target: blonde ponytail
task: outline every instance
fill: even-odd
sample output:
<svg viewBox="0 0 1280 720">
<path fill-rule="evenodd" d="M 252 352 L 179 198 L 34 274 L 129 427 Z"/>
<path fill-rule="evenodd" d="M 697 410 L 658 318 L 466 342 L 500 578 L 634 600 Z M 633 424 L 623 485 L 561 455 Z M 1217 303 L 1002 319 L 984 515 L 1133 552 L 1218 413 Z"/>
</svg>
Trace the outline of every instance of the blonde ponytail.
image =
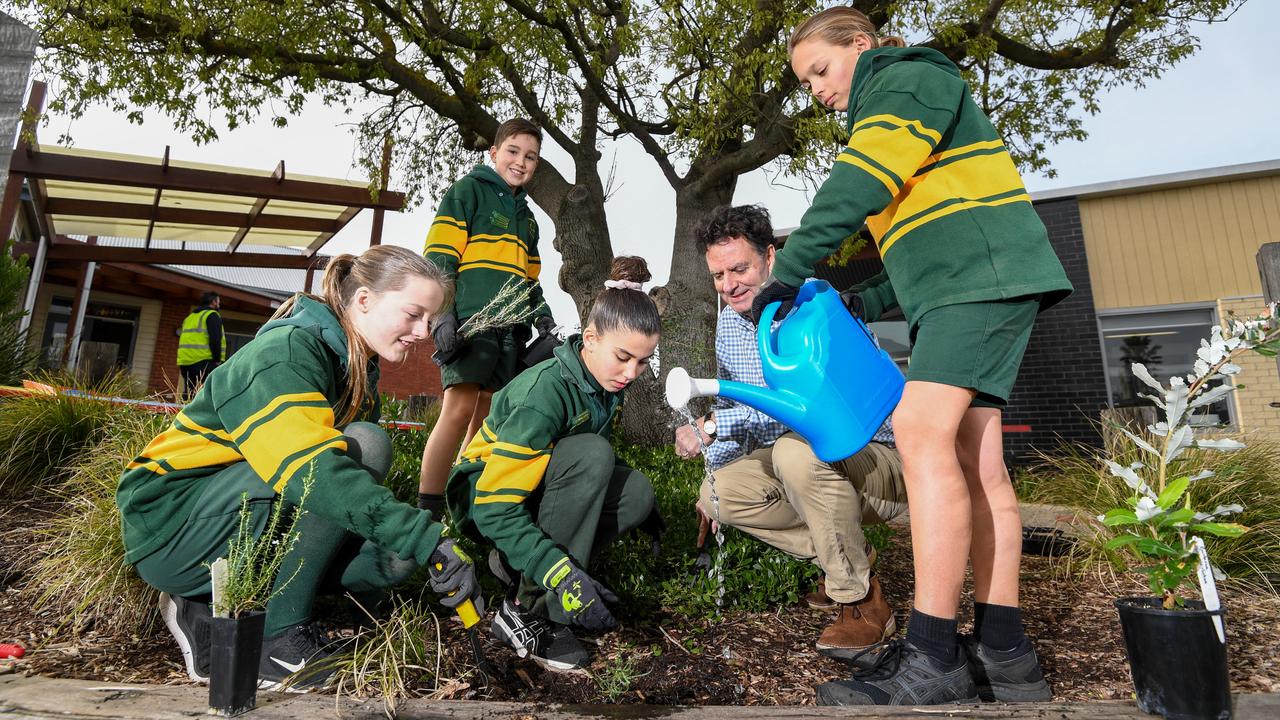
<svg viewBox="0 0 1280 720">
<path fill-rule="evenodd" d="M 820 39 L 832 45 L 843 47 L 851 46 L 858 35 L 866 35 L 871 42 L 872 47 L 906 47 L 904 38 L 897 36 L 879 36 L 876 28 L 865 14 L 851 7 L 837 6 L 819 12 L 802 22 L 793 32 L 789 39 L 788 46 L 789 54 L 799 43 L 812 38 Z"/>
</svg>

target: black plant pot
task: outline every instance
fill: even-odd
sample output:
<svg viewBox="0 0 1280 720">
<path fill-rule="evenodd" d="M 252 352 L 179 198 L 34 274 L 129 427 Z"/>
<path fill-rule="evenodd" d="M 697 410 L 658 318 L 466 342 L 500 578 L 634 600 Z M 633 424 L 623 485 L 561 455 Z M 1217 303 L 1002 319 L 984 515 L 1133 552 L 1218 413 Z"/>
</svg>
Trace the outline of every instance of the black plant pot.
<svg viewBox="0 0 1280 720">
<path fill-rule="evenodd" d="M 211 618 L 209 706 L 211 714 L 227 717 L 239 715 L 255 708 L 259 666 L 265 622 L 265 613 L 259 610 L 236 618 Z"/>
<path fill-rule="evenodd" d="M 1212 617 L 1223 617 L 1225 610 L 1208 611 L 1200 601 L 1187 601 L 1185 609 L 1164 610 L 1160 599 L 1151 596 L 1116 599 L 1139 707 L 1144 712 L 1161 715 L 1170 720 L 1229 720 L 1232 715 L 1225 643 L 1219 641 Z"/>
</svg>

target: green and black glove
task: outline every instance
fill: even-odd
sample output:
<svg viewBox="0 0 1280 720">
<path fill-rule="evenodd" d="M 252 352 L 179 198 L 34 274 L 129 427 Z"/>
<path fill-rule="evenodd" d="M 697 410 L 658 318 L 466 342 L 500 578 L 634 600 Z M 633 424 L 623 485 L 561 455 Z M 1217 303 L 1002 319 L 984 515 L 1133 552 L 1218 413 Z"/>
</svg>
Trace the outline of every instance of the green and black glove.
<svg viewBox="0 0 1280 720">
<path fill-rule="evenodd" d="M 617 622 L 607 607 L 605 602 L 617 602 L 617 596 L 572 563 L 566 556 L 555 564 L 546 574 L 547 582 L 545 587 L 555 595 L 556 600 L 570 622 L 590 632 L 603 632 L 617 627 Z"/>
<path fill-rule="evenodd" d="M 461 349 L 462 341 L 458 334 L 458 319 L 454 311 L 449 311 L 439 316 L 433 321 L 431 329 L 432 339 L 436 349 L 431 358 L 438 365 L 443 366 L 455 357 Z"/>
</svg>

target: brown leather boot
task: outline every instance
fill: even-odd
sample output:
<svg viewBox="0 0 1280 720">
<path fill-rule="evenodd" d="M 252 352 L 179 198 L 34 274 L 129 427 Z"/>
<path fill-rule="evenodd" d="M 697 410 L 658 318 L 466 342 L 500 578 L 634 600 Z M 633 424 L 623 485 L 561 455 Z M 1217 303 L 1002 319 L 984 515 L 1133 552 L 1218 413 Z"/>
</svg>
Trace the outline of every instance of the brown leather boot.
<svg viewBox="0 0 1280 720">
<path fill-rule="evenodd" d="M 872 575 L 867 595 L 862 600 L 852 603 L 840 603 L 837 618 L 821 635 L 816 644 L 818 651 L 825 656 L 849 660 L 867 648 L 894 634 L 897 628 L 892 611 L 883 597 L 878 578 Z"/>
<path fill-rule="evenodd" d="M 810 608 L 820 610 L 824 610 L 835 609 L 839 605 L 826 594 L 825 585 L 825 575 L 819 578 L 815 590 L 805 595 L 803 599 L 806 605 Z"/>
</svg>

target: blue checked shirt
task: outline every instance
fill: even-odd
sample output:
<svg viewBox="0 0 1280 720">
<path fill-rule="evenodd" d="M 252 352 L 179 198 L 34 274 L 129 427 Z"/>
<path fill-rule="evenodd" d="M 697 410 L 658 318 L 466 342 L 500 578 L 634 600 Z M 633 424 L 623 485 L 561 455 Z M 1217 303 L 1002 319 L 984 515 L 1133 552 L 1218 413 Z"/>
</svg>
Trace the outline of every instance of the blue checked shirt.
<svg viewBox="0 0 1280 720">
<path fill-rule="evenodd" d="M 771 446 L 789 428 L 761 411 L 719 396 L 715 404 L 716 440 L 706 448 L 706 459 L 713 471 L 758 449 Z M 758 351 L 756 326 L 727 305 L 720 310 L 717 322 L 716 336 L 717 378 L 729 380 L 764 387 L 761 359 Z M 894 438 L 890 420 L 886 420 L 871 440 L 893 446 Z"/>
</svg>

